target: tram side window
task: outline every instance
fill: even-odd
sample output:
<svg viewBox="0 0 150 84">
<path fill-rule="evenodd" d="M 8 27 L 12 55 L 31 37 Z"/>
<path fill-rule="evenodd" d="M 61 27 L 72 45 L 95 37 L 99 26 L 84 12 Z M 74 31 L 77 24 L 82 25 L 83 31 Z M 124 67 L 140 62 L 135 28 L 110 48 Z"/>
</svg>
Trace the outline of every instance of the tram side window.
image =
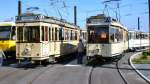
<svg viewBox="0 0 150 84">
<path fill-rule="evenodd" d="M 40 31 L 39 27 L 35 26 L 27 26 L 23 28 L 18 28 L 17 31 L 17 38 L 19 41 L 32 42 L 39 42 L 40 40 Z"/>
<path fill-rule="evenodd" d="M 45 26 L 45 41 L 48 41 L 48 26 Z"/>
<path fill-rule="evenodd" d="M 128 38 L 128 33 L 129 32 L 125 31 L 125 38 L 127 42 L 128 40 L 129 36 Z"/>
<path fill-rule="evenodd" d="M 64 36 L 65 32 L 64 34 L 64 29 L 62 29 L 62 40 L 64 40 Z"/>
<path fill-rule="evenodd" d="M 87 33 L 83 32 L 83 38 L 85 41 L 86 34 Z"/>
<path fill-rule="evenodd" d="M 142 34 L 142 39 L 144 39 L 145 38 L 145 34 Z"/>
<path fill-rule="evenodd" d="M 43 25 L 41 31 L 42 29 L 42 41 L 44 41 L 44 27 Z"/>
<path fill-rule="evenodd" d="M 144 39 L 148 39 L 148 34 L 145 34 L 145 35 Z"/>
<path fill-rule="evenodd" d="M 126 41 L 128 40 L 128 37 L 127 39 L 128 35 L 126 31 L 123 31 L 123 40 Z M 130 36 L 129 37 L 130 39 Z"/>
<path fill-rule="evenodd" d="M 39 27 L 35 26 L 31 27 L 28 27 L 28 41 L 31 42 L 39 42 L 40 40 L 40 32 Z"/>
<path fill-rule="evenodd" d="M 55 41 L 57 41 L 57 28 L 55 28 Z"/>
<path fill-rule="evenodd" d="M 132 34 L 130 31 L 129 35 L 129 39 L 132 39 L 132 36 L 131 38 Z"/>
<path fill-rule="evenodd" d="M 138 33 L 136 33 L 136 39 L 139 39 L 140 38 L 140 34 Z"/>
<path fill-rule="evenodd" d="M 51 41 L 51 28 L 49 26 L 49 41 Z"/>
<path fill-rule="evenodd" d="M 66 32 L 66 40 L 69 40 L 69 34 L 67 29 Z"/>
<path fill-rule="evenodd" d="M 23 31 L 24 35 L 23 40 L 26 41 L 30 40 L 30 35 L 29 34 L 31 33 L 29 29 L 28 31 L 28 27 L 24 27 L 26 28 L 23 28 Z"/>
<path fill-rule="evenodd" d="M 64 32 L 63 28 L 60 28 L 59 31 L 59 40 L 64 40 Z"/>
<path fill-rule="evenodd" d="M 64 40 L 66 40 L 66 30 L 64 28 Z"/>
<path fill-rule="evenodd" d="M 11 39 L 14 40 L 16 39 L 16 35 L 15 30 L 16 32 L 16 27 L 14 25 L 12 28 L 11 35 Z"/>
<path fill-rule="evenodd" d="M 44 26 L 46 27 L 42 26 L 42 41 L 48 41 L 48 26 Z"/>
<path fill-rule="evenodd" d="M 131 34 L 131 38 L 134 39 L 136 39 L 136 33 L 135 32 Z"/>
<path fill-rule="evenodd" d="M 114 28 L 110 28 L 110 43 L 113 43 L 115 41 L 115 37 L 114 39 L 115 35 L 115 29 Z"/>
<path fill-rule="evenodd" d="M 66 40 L 69 40 L 69 33 L 67 29 L 66 32 Z"/>
<path fill-rule="evenodd" d="M 77 40 L 77 32 L 75 30 L 75 40 Z"/>
<path fill-rule="evenodd" d="M 144 37 L 142 33 L 140 33 L 140 38 L 143 39 Z"/>
<path fill-rule="evenodd" d="M 54 39 L 54 28 L 52 28 L 52 42 Z"/>
<path fill-rule="evenodd" d="M 23 27 L 23 32 L 24 36 L 23 34 L 23 40 L 27 42 L 28 41 L 31 39 L 30 35 L 31 37 L 30 33 L 31 35 L 31 30 L 30 32 L 29 27 L 25 27 L 24 29 Z"/>
<path fill-rule="evenodd" d="M 71 40 L 71 36 L 70 38 L 71 34 L 69 29 L 68 32 L 68 40 Z"/>
<path fill-rule="evenodd" d="M 123 41 L 123 37 L 124 39 L 123 34 L 123 29 L 119 29 L 119 37 L 120 35 L 119 41 Z"/>
<path fill-rule="evenodd" d="M 147 35 L 144 33 L 143 35 L 143 39 L 146 39 Z"/>
<path fill-rule="evenodd" d="M 40 32 L 39 27 L 34 27 L 36 28 L 30 28 L 32 29 L 31 32 L 32 32 L 31 37 L 31 41 L 39 42 L 40 40 Z"/>
<path fill-rule="evenodd" d="M 17 39 L 19 42 L 23 41 L 23 28 L 22 27 L 18 27 L 17 30 Z"/>
<path fill-rule="evenodd" d="M 75 40 L 75 34 L 73 30 L 72 33 L 72 40 Z"/>
<path fill-rule="evenodd" d="M 65 30 L 65 36 L 64 37 L 66 41 L 67 39 L 67 30 Z"/>
<path fill-rule="evenodd" d="M 115 40 L 114 38 L 115 42 L 117 42 L 123 41 L 123 31 L 120 29 L 115 29 Z"/>
<path fill-rule="evenodd" d="M 74 40 L 72 38 L 72 31 L 71 29 L 70 36 L 70 40 Z"/>
<path fill-rule="evenodd" d="M 88 39 L 86 37 L 87 33 L 85 31 L 84 40 Z"/>
</svg>

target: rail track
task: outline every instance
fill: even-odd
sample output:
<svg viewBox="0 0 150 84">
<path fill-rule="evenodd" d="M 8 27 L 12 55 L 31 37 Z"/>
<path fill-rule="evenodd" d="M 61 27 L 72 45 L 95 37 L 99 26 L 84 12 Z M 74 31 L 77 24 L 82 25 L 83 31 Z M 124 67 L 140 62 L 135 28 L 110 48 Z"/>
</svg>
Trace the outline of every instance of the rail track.
<svg viewBox="0 0 150 84">
<path fill-rule="evenodd" d="M 122 73 L 120 69 L 118 64 L 119 62 L 118 63 L 119 59 L 116 63 L 116 67 L 118 72 L 120 76 L 124 82 L 125 84 L 129 84 L 129 83 Z"/>
<path fill-rule="evenodd" d="M 90 71 L 88 79 L 88 84 L 93 84 L 91 83 L 92 73 L 94 69 L 94 68 L 93 66 L 90 70 Z"/>
<path fill-rule="evenodd" d="M 136 69 L 133 69 L 130 65 L 129 61 L 130 57 L 131 56 L 127 55 L 122 57 L 120 57 L 122 58 L 117 61 L 116 62 L 116 67 L 118 72 L 123 80 L 125 84 L 134 84 L 132 83 L 137 84 L 141 82 L 141 84 L 148 84 L 147 80 L 146 82 L 145 79 L 142 78 L 135 70 Z M 135 77 L 135 80 L 130 80 L 132 79 L 131 76 L 132 75 L 124 75 L 129 73 L 132 73 L 133 75 L 133 77 Z M 138 81 L 135 81 L 136 79 L 136 76 L 140 81 L 137 80 Z M 128 67 L 124 67 L 124 65 L 126 66 Z"/>
<path fill-rule="evenodd" d="M 30 82 L 29 80 L 29 84 L 31 84 L 37 79 L 45 72 L 49 69 L 54 67 L 54 65 L 50 66 L 49 66 L 45 68 L 45 69 L 40 71 L 36 76 L 37 77 L 34 77 Z"/>
<path fill-rule="evenodd" d="M 2 70 L 6 73 L 0 75 L 0 83 L 3 82 L 1 83 L 6 83 L 10 81 L 4 81 L 8 79 L 9 80 L 13 81 L 13 79 L 15 83 L 16 82 L 17 83 L 19 79 L 20 81 L 20 77 L 25 77 L 29 75 L 30 74 L 34 74 L 34 78 L 33 76 L 30 80 L 25 81 L 28 83 L 26 84 L 32 84 L 39 76 L 40 78 L 40 74 L 41 75 L 49 69 L 53 67 L 55 65 L 52 65 L 50 66 L 45 67 L 41 66 L 43 67 L 39 66 L 41 67 L 37 66 L 33 67 L 34 68 L 30 67 L 29 69 L 23 66 L 21 68 L 20 66 L 16 68 L 15 67 L 13 71 L 12 69 L 8 70 L 7 68 L 5 69 L 9 71 Z M 0 70 L 3 69 L 4 69 L 6 68 L 1 68 Z M 16 84 L 12 82 L 10 82 L 13 84 Z M 28 66 L 29 68 L 29 65 L 25 65 Z"/>
<path fill-rule="evenodd" d="M 88 73 L 85 74 L 87 74 L 85 80 L 88 81 L 84 84 L 96 84 L 100 82 L 103 84 L 114 83 L 125 84 L 148 84 L 144 79 L 140 77 L 130 65 L 128 62 L 129 57 L 134 54 L 126 54 L 126 56 L 124 56 L 116 61 L 113 62 L 109 64 L 105 64 L 105 63 L 99 66 L 94 65 L 90 66 L 90 69 L 88 69 Z M 48 71 L 52 69 L 56 64 L 49 66 L 37 69 L 39 67 L 36 67 L 36 69 L 30 69 L 26 71 L 25 69 L 25 71 L 19 68 L 20 69 L 15 69 L 11 71 L 7 71 L 3 70 L 3 71 L 8 73 L 4 73 L 4 75 L 0 75 L 0 83 L 7 82 L 7 79 L 9 79 L 14 84 L 17 82 L 19 84 L 33 84 L 37 82 L 40 77 Z M 133 76 L 129 75 L 129 73 L 132 73 Z M 109 80 L 113 81 L 115 82 L 110 82 Z M 110 78 L 112 77 L 117 77 L 115 78 Z M 8 81 L 9 83 L 7 83 L 7 84 L 11 83 Z M 63 80 L 62 82 L 64 82 Z M 128 67 L 125 67 L 126 66 Z M 101 74 L 102 73 L 104 74 Z M 23 78 L 20 78 L 21 77 Z M 107 78 L 104 78 L 105 77 Z M 6 80 L 3 80 L 4 79 Z M 118 79 L 120 80 L 117 80 Z"/>
<path fill-rule="evenodd" d="M 138 75 L 135 70 L 131 67 L 129 61 L 128 63 L 128 59 L 131 58 L 129 57 L 133 55 L 133 53 L 126 53 L 126 55 L 119 58 L 115 61 L 111 62 L 113 63 L 110 63 L 114 65 L 113 69 L 116 69 L 117 73 L 118 71 L 119 76 L 117 77 L 120 77 L 122 81 L 122 84 L 148 84 L 148 82 L 144 80 L 140 75 L 139 77 L 139 73 Z M 92 74 L 96 67 L 95 64 L 90 71 L 88 79 L 88 84 L 92 84 L 92 78 L 93 80 L 92 75 L 94 74 Z M 126 75 L 128 74 L 132 73 L 131 74 L 133 75 Z M 101 64 L 105 66 L 105 62 L 104 64 Z M 98 66 L 99 67 L 103 68 L 104 67 Z M 112 66 L 107 66 L 110 67 Z M 105 68 L 107 68 L 106 66 Z M 115 81 L 117 81 L 116 79 Z"/>
</svg>

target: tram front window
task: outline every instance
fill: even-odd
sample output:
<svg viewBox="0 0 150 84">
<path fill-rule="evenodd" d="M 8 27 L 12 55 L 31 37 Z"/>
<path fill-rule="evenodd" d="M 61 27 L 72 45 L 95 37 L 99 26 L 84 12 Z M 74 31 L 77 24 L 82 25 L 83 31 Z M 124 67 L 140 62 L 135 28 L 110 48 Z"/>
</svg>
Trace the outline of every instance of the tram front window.
<svg viewBox="0 0 150 84">
<path fill-rule="evenodd" d="M 10 35 L 11 27 L 9 26 L 0 26 L 0 40 L 9 40 L 10 39 Z"/>
<path fill-rule="evenodd" d="M 88 43 L 109 43 L 109 33 L 108 35 L 109 31 L 109 28 L 104 26 L 89 26 L 88 29 Z"/>
<path fill-rule="evenodd" d="M 22 27 L 24 28 L 20 27 L 19 27 L 17 31 L 17 34 L 18 38 L 17 36 L 18 41 L 23 42 L 21 41 L 26 42 L 40 42 L 40 28 L 36 26 L 30 26 L 26 27 Z"/>
</svg>

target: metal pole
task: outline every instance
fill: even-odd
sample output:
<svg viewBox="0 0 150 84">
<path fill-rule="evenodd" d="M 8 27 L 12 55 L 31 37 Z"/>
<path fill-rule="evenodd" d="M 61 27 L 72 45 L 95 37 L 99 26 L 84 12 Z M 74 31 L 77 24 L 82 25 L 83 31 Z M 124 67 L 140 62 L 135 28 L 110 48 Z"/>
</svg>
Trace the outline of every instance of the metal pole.
<svg viewBox="0 0 150 84">
<path fill-rule="evenodd" d="M 150 0 L 148 0 L 148 7 L 149 13 L 148 11 L 149 16 L 148 14 L 149 18 L 149 52 L 150 50 Z"/>
<path fill-rule="evenodd" d="M 78 7 L 74 6 L 74 24 L 77 25 L 77 8 Z"/>
<path fill-rule="evenodd" d="M 21 4 L 21 0 L 19 0 L 18 3 L 18 16 L 21 16 L 22 8 Z"/>
<path fill-rule="evenodd" d="M 140 17 L 138 17 L 138 28 L 140 35 L 140 39 L 139 37 L 140 41 L 140 50 L 141 48 L 141 36 L 140 25 Z"/>
<path fill-rule="evenodd" d="M 138 30 L 140 30 L 140 17 L 138 17 Z"/>
</svg>

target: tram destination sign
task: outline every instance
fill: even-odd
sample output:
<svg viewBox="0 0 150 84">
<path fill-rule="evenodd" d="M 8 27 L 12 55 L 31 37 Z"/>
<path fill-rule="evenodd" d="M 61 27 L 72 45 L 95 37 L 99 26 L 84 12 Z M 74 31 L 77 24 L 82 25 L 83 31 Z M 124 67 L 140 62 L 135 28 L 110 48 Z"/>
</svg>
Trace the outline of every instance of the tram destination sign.
<svg viewBox="0 0 150 84">
<path fill-rule="evenodd" d="M 35 15 L 33 16 L 21 16 L 20 19 L 22 21 L 29 21 L 38 20 L 42 19 L 42 16 L 40 15 Z"/>
<path fill-rule="evenodd" d="M 108 23 L 112 21 L 113 20 L 109 17 L 105 17 L 107 18 L 99 19 L 92 19 L 90 20 L 92 24 L 103 23 Z"/>
<path fill-rule="evenodd" d="M 95 19 L 90 19 L 90 23 L 94 24 L 103 23 L 108 23 L 113 21 L 113 19 L 109 17 L 104 17 L 106 18 L 99 18 L 101 19 L 97 18 L 99 19 L 95 18 L 97 19 L 93 18 Z"/>
<path fill-rule="evenodd" d="M 104 22 L 103 19 L 91 19 L 91 23 L 94 24 L 101 23 L 99 22 Z"/>
</svg>

